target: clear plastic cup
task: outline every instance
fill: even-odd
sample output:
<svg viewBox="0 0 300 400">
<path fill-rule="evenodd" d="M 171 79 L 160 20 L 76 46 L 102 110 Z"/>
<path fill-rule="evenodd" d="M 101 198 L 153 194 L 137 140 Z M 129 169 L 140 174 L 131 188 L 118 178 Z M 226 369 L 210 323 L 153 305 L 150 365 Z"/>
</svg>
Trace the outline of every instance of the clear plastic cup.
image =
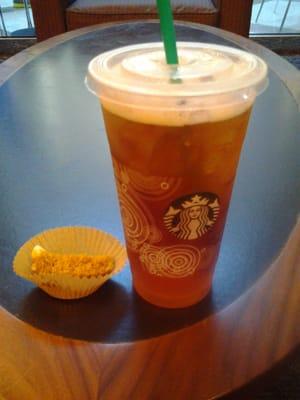
<svg viewBox="0 0 300 400">
<path fill-rule="evenodd" d="M 211 44 L 178 42 L 179 66 L 166 65 L 162 43 L 143 44 L 124 47 L 99 55 L 90 62 L 86 81 L 89 89 L 100 98 L 112 158 L 134 288 L 146 300 L 155 305 L 172 308 L 189 306 L 199 301 L 209 292 L 218 255 L 240 154 L 252 107 L 256 97 L 267 86 L 267 65 L 259 58 L 242 50 Z"/>
</svg>

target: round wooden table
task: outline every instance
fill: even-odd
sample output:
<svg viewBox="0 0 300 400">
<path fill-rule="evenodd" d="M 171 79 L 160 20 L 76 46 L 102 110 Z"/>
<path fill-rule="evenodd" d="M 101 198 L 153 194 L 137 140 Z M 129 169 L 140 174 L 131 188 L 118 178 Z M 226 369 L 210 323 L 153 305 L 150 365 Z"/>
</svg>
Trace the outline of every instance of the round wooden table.
<svg viewBox="0 0 300 400">
<path fill-rule="evenodd" d="M 167 310 L 154 307 L 140 299 L 131 288 L 129 267 L 89 298 L 75 301 L 60 301 L 50 297 L 12 272 L 12 260 L 21 244 L 38 232 L 54 226 L 75 225 L 95 226 L 110 232 L 123 241 L 122 231 L 109 153 L 98 102 L 85 88 L 84 81 L 88 61 L 97 54 L 115 47 L 140 42 L 159 41 L 159 25 L 155 22 L 135 22 L 91 27 L 61 35 L 32 47 L 5 62 L 0 68 L 0 186 L 0 395 L 5 399 L 79 399 L 131 399 L 212 399 L 234 392 L 275 367 L 296 349 L 300 341 L 300 222 L 296 222 L 300 210 L 299 115 L 300 94 L 299 73 L 280 57 L 248 40 L 220 30 L 193 24 L 178 23 L 176 27 L 178 40 L 216 42 L 250 50 L 266 60 L 270 68 L 270 87 L 257 99 L 242 154 L 212 291 L 203 302 L 187 309 Z"/>
</svg>

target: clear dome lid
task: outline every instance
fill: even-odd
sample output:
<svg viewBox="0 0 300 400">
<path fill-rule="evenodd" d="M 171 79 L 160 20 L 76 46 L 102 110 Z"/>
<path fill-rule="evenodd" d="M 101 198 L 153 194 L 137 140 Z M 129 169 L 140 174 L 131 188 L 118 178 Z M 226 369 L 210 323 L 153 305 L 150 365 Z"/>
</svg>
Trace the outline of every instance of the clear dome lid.
<svg viewBox="0 0 300 400">
<path fill-rule="evenodd" d="M 267 79 L 267 65 L 263 60 L 256 56 L 241 50 L 225 46 L 203 43 L 177 42 L 179 62 L 178 66 L 166 65 L 163 43 L 139 44 L 116 49 L 99 55 L 90 62 L 88 70 L 87 83 L 91 91 L 100 96 L 103 86 L 113 88 L 130 93 L 137 93 L 151 96 L 203 96 L 228 93 L 251 87 L 258 95 L 266 87 Z"/>
</svg>

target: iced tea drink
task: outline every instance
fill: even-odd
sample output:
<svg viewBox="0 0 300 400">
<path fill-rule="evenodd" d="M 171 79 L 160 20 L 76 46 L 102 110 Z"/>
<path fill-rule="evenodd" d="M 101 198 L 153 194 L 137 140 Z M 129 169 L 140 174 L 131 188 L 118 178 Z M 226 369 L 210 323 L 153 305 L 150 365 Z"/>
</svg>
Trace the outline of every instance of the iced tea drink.
<svg viewBox="0 0 300 400">
<path fill-rule="evenodd" d="M 174 70 L 163 64 L 163 53 L 158 44 L 131 46 L 104 56 L 105 61 L 95 73 L 100 76 L 99 88 L 95 76 L 89 76 L 89 84 L 95 92 L 99 93 L 113 164 L 127 248 L 135 290 L 145 299 L 155 305 L 172 308 L 189 306 L 199 301 L 209 292 L 218 255 L 240 154 L 252 106 L 258 91 L 263 87 L 266 75 L 266 65 L 254 56 L 233 49 L 210 45 L 185 43 L 179 45 L 179 55 L 182 66 Z M 238 86 L 236 82 L 245 72 L 247 65 L 249 81 Z M 117 78 L 115 82 L 104 82 L 106 68 Z M 256 63 L 256 77 L 249 72 L 249 62 Z M 107 64 L 113 59 L 112 65 Z"/>
</svg>

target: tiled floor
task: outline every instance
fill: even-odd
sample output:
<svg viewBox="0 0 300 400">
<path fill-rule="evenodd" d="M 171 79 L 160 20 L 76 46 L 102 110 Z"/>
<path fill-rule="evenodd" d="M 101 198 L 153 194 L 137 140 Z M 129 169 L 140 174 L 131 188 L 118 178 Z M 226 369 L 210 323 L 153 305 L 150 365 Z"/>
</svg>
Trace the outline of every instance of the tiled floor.
<svg viewBox="0 0 300 400">
<path fill-rule="evenodd" d="M 262 10 L 257 22 L 256 19 L 260 6 L 264 0 L 254 0 L 253 5 L 252 17 L 250 33 L 255 34 L 272 34 L 281 33 L 285 34 L 290 33 L 300 33 L 300 0 L 291 0 L 291 5 L 283 28 L 280 33 L 279 28 L 283 18 L 286 9 L 288 5 L 289 0 L 265 0 L 263 5 Z M 10 33 L 16 30 L 28 27 L 25 11 L 24 9 L 13 9 L 13 0 L 0 0 L 0 5 L 2 8 L 7 31 Z M 0 31 L 1 29 L 1 21 L 0 23 Z"/>
</svg>

